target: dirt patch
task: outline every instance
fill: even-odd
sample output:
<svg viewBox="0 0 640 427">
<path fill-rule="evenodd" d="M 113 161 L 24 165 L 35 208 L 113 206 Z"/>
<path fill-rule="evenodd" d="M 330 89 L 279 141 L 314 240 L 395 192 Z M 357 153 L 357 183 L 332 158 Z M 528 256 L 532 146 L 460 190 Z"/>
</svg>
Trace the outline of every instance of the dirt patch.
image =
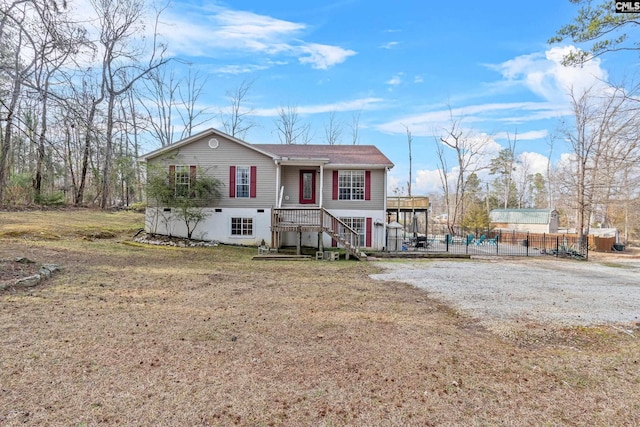
<svg viewBox="0 0 640 427">
<path fill-rule="evenodd" d="M 24 260 L 20 262 L 13 259 L 0 259 L 0 288 L 6 284 L 12 284 L 19 279 L 37 274 L 40 268 L 40 265 L 32 261 L 28 261 Z"/>
</svg>

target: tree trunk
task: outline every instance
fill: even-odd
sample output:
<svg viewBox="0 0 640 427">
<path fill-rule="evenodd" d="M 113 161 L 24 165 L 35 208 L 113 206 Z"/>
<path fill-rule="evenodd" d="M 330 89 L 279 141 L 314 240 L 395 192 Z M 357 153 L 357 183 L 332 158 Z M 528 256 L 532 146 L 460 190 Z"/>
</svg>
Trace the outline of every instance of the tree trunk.
<svg viewBox="0 0 640 427">
<path fill-rule="evenodd" d="M 0 205 L 2 205 L 4 200 L 4 191 L 9 177 L 7 165 L 9 157 L 11 144 L 14 112 L 18 102 L 21 86 L 20 76 L 16 75 L 14 78 L 11 101 L 7 107 L 7 115 L 4 134 L 0 143 Z"/>
<path fill-rule="evenodd" d="M 109 93 L 108 97 L 107 116 L 107 120 L 105 148 L 102 187 L 102 192 L 100 206 L 102 209 L 106 209 L 110 201 L 110 178 L 112 158 L 113 130 L 115 100 L 115 96 L 113 93 Z"/>
</svg>

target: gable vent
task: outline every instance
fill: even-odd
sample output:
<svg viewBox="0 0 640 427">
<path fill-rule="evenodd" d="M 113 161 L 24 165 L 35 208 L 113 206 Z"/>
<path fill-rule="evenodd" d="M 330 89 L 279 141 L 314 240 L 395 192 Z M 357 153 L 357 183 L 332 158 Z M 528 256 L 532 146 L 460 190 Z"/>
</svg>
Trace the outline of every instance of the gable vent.
<svg viewBox="0 0 640 427">
<path fill-rule="evenodd" d="M 208 142 L 209 147 L 213 149 L 218 148 L 219 145 L 219 141 L 215 138 L 211 138 Z"/>
</svg>

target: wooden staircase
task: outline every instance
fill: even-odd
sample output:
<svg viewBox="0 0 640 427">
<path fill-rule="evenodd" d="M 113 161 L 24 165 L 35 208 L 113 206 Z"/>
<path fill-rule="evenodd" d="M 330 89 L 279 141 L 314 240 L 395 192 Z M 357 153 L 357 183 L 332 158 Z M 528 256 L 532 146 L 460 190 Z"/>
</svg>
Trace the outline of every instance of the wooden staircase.
<svg viewBox="0 0 640 427">
<path fill-rule="evenodd" d="M 347 257 L 352 256 L 359 260 L 364 260 L 368 257 L 360 250 L 360 235 L 345 223 L 323 208 L 273 208 L 272 213 L 271 227 L 272 233 L 272 246 L 279 247 L 279 233 L 284 232 L 322 232 L 327 234 L 335 240 L 341 246 L 346 250 Z"/>
</svg>

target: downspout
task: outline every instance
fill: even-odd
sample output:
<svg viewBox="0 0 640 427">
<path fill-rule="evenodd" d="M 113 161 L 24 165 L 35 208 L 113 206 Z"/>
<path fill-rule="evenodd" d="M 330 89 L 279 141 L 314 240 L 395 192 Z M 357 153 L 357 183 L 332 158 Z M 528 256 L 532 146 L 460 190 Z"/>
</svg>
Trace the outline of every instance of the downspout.
<svg viewBox="0 0 640 427">
<path fill-rule="evenodd" d="M 281 165 L 278 159 L 274 159 L 274 163 L 276 168 L 275 197 L 275 201 L 274 208 L 280 208 L 280 202 L 279 198 L 280 192 L 279 190 L 281 178 Z M 280 232 L 273 231 L 273 229 L 275 218 L 275 214 L 272 209 L 270 222 L 271 224 L 271 247 L 280 248 Z"/>
<path fill-rule="evenodd" d="M 322 163 L 320 166 L 320 175 L 319 180 L 320 178 L 319 198 L 319 207 L 322 208 L 323 206 L 323 199 L 324 175 L 324 166 Z"/>
<path fill-rule="evenodd" d="M 383 186 L 384 203 L 383 210 L 384 210 L 383 214 L 383 218 L 386 218 L 387 212 L 387 201 L 388 203 L 387 196 L 387 185 L 389 168 L 385 167 L 384 179 Z"/>
<path fill-rule="evenodd" d="M 281 166 L 278 159 L 274 159 L 274 161 L 276 168 L 275 197 L 275 201 L 274 206 L 277 208 L 281 207 L 280 204 L 279 196 L 280 192 L 281 170 Z"/>
<path fill-rule="evenodd" d="M 383 187 L 383 197 L 384 201 L 383 212 L 383 225 L 381 238 L 382 244 L 382 249 L 387 249 L 388 239 L 388 233 L 385 220 L 387 219 L 387 193 L 388 177 L 388 173 L 390 169 L 389 167 L 384 168 L 385 174 L 384 172 Z"/>
</svg>

